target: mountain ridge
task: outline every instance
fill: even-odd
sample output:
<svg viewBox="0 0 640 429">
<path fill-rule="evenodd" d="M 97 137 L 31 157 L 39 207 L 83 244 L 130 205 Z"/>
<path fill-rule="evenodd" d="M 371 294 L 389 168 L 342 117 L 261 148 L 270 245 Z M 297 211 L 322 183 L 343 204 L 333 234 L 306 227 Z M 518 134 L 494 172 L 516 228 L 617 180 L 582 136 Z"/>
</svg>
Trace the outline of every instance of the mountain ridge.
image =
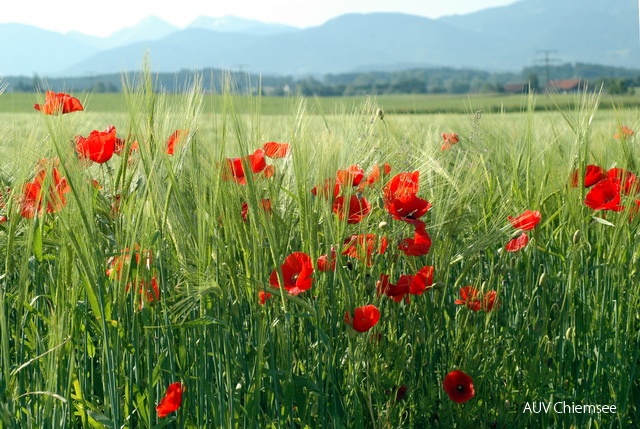
<svg viewBox="0 0 640 429">
<path fill-rule="evenodd" d="M 333 18 L 321 25 L 301 29 L 232 17 L 213 18 L 201 16 L 184 29 L 177 29 L 158 18 L 150 17 L 139 25 L 114 33 L 113 38 L 100 41 L 76 34 L 65 35 L 23 26 L 15 37 L 16 27 L 0 24 L 0 47 L 13 61 L 0 65 L 0 75 L 36 74 L 59 76 L 79 76 L 94 72 L 107 73 L 138 70 L 144 55 L 149 54 L 153 71 L 172 72 L 184 69 L 221 68 L 264 74 L 301 76 L 362 71 L 373 65 L 390 69 L 405 64 L 432 66 L 468 67 L 493 71 L 513 71 L 542 60 L 541 51 L 552 52 L 554 60 L 602 64 L 620 67 L 640 68 L 640 47 L 638 41 L 638 5 L 624 0 L 568 0 L 561 2 L 550 0 L 521 0 L 506 6 L 494 7 L 467 14 L 453 15 L 434 19 L 402 13 L 350 13 Z"/>
</svg>

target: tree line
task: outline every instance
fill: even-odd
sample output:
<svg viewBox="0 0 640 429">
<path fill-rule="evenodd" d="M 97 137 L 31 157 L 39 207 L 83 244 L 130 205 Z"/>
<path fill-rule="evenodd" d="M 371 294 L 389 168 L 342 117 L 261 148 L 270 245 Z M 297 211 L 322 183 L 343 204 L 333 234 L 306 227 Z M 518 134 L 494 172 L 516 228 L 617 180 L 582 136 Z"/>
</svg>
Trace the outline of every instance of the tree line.
<svg viewBox="0 0 640 429">
<path fill-rule="evenodd" d="M 551 66 L 534 66 L 523 68 L 521 72 L 491 72 L 467 68 L 461 69 L 447 67 L 425 68 L 397 71 L 359 72 L 298 77 L 288 76 L 263 76 L 242 72 L 234 72 L 215 69 L 183 70 L 173 73 L 155 73 L 154 78 L 158 91 L 177 92 L 184 91 L 195 78 L 201 79 L 203 87 L 209 92 L 218 93 L 225 90 L 243 94 L 259 94 L 277 96 L 296 94 L 322 96 L 347 96 L 369 94 L 437 94 L 498 93 L 505 92 L 507 84 L 520 83 L 524 91 L 532 90 L 539 91 L 544 90 L 547 84 L 546 80 L 579 79 L 588 82 L 591 88 L 604 88 L 605 92 L 616 94 L 632 93 L 640 84 L 640 70 L 584 63 L 567 63 Z M 136 73 L 63 77 L 19 76 L 5 78 L 9 91 L 22 92 L 41 92 L 48 89 L 56 91 L 88 91 L 101 93 L 122 91 L 124 81 L 135 82 Z"/>
</svg>

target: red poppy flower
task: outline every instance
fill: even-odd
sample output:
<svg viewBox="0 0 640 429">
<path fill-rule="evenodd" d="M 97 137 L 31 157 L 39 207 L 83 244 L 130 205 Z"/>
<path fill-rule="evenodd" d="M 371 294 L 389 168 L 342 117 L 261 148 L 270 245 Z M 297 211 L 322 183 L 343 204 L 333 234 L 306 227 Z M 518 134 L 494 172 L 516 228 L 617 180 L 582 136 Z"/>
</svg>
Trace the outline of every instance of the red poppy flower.
<svg viewBox="0 0 640 429">
<path fill-rule="evenodd" d="M 290 151 L 290 145 L 286 143 L 268 142 L 263 144 L 262 148 L 267 156 L 271 158 L 283 158 L 287 156 Z"/>
<path fill-rule="evenodd" d="M 148 284 L 144 279 L 138 279 L 138 285 L 137 289 L 140 296 L 140 300 L 138 308 L 141 311 L 144 307 L 145 303 L 152 304 L 160 300 L 160 290 L 158 281 L 156 276 L 153 276 Z M 128 293 L 131 288 L 131 284 L 127 284 L 125 291 Z"/>
<path fill-rule="evenodd" d="M 458 143 L 459 141 L 459 137 L 457 133 L 451 132 L 453 133 L 443 133 L 441 134 L 443 141 L 443 143 L 441 147 L 441 150 L 446 150 L 450 149 L 453 145 Z"/>
<path fill-rule="evenodd" d="M 374 165 L 371 172 L 364 181 L 359 184 L 359 190 L 362 191 L 366 186 L 371 186 L 380 180 L 381 174 L 388 175 L 391 171 L 391 166 L 387 163 L 380 165 Z"/>
<path fill-rule="evenodd" d="M 241 206 L 241 214 L 242 220 L 246 222 L 247 220 L 249 209 L 248 203 L 244 202 L 243 202 Z M 264 197 L 261 201 L 262 205 L 262 210 L 266 213 L 271 213 L 271 203 L 270 199 L 266 199 Z"/>
<path fill-rule="evenodd" d="M 588 188 L 594 185 L 601 180 L 607 177 L 606 171 L 602 167 L 592 164 L 588 164 L 585 169 L 584 184 L 584 188 Z M 579 169 L 577 169 L 572 173 L 571 180 L 571 186 L 576 187 L 578 186 Z"/>
<path fill-rule="evenodd" d="M 607 171 L 607 177 L 612 179 L 616 179 L 620 181 L 621 187 L 621 191 L 628 195 L 633 195 L 637 193 L 640 186 L 637 176 L 633 173 L 629 171 L 619 168 L 612 168 Z"/>
<path fill-rule="evenodd" d="M 482 295 L 480 291 L 472 286 L 464 286 L 459 291 L 460 299 L 455 300 L 455 304 L 460 305 L 464 305 L 468 308 L 473 311 L 479 311 L 482 306 Z"/>
<path fill-rule="evenodd" d="M 539 211 L 525 210 L 523 213 L 515 217 L 509 216 L 508 215 L 508 219 L 514 228 L 519 229 L 525 231 L 534 229 L 537 226 L 541 219 L 541 215 Z"/>
<path fill-rule="evenodd" d="M 173 155 L 175 151 L 175 145 L 181 142 L 186 136 L 188 132 L 187 130 L 182 130 L 178 129 L 173 132 L 167 139 L 166 144 L 166 154 Z"/>
<path fill-rule="evenodd" d="M 342 254 L 365 262 L 368 267 L 372 266 L 374 253 L 383 254 L 388 246 L 388 242 L 385 236 L 379 237 L 374 234 L 361 234 L 357 235 L 353 235 L 344 240 Z"/>
<path fill-rule="evenodd" d="M 458 403 L 464 403 L 473 398 L 475 394 L 472 377 L 471 377 L 460 370 L 454 370 L 445 376 L 443 384 L 443 388 L 451 400 Z"/>
<path fill-rule="evenodd" d="M 424 199 L 418 197 L 414 194 L 407 194 L 398 198 L 394 198 L 385 202 L 385 208 L 387 211 L 394 219 L 404 221 L 409 221 L 418 219 L 424 215 L 432 206 L 430 202 Z"/>
<path fill-rule="evenodd" d="M 265 305 L 267 300 L 271 298 L 272 296 L 272 294 L 262 290 L 261 290 L 258 292 L 259 302 L 260 305 Z"/>
<path fill-rule="evenodd" d="M 318 271 L 324 272 L 331 271 L 335 271 L 336 267 L 336 252 L 334 248 L 332 248 L 330 254 L 324 254 L 318 257 L 316 264 Z"/>
<path fill-rule="evenodd" d="M 100 164 L 107 162 L 114 154 L 116 147 L 116 130 L 114 126 L 110 126 L 104 131 L 93 130 L 88 137 L 76 136 L 75 150 L 81 158 L 88 159 Z"/>
<path fill-rule="evenodd" d="M 124 139 L 116 137 L 115 142 L 115 148 L 114 153 L 119 156 L 122 156 L 124 150 L 126 146 L 126 142 Z M 128 156 L 129 155 L 130 155 L 134 152 L 138 150 L 139 150 L 139 145 L 137 141 L 138 140 L 133 140 L 129 146 Z"/>
<path fill-rule="evenodd" d="M 433 266 L 424 266 L 414 275 L 409 286 L 409 293 L 415 295 L 420 295 L 427 290 L 431 288 L 433 284 L 434 268 Z"/>
<path fill-rule="evenodd" d="M 240 184 L 246 184 L 246 174 L 244 166 L 246 162 L 253 173 L 259 173 L 264 171 L 267 166 L 265 159 L 265 153 L 263 149 L 257 149 L 254 153 L 242 158 L 226 158 L 226 165 L 227 168 L 224 172 L 223 179 L 228 180 L 234 180 Z"/>
<path fill-rule="evenodd" d="M 364 170 L 360 166 L 356 165 L 352 165 L 345 170 L 338 170 L 336 177 L 337 183 L 344 186 L 358 186 L 364 178 Z"/>
<path fill-rule="evenodd" d="M 182 401 L 182 395 L 184 391 L 184 386 L 180 382 L 176 382 L 169 385 L 166 391 L 165 395 L 160 401 L 156 408 L 157 413 L 158 417 L 163 418 L 169 414 L 178 410 L 181 405 Z"/>
<path fill-rule="evenodd" d="M 390 201 L 396 198 L 400 198 L 409 194 L 417 194 L 419 187 L 419 171 L 415 171 L 413 172 L 406 172 L 400 173 L 391 178 L 391 180 L 384 186 L 384 201 Z"/>
<path fill-rule="evenodd" d="M 414 237 L 404 239 L 397 247 L 407 256 L 423 256 L 429 253 L 432 242 L 430 237 L 426 230 L 424 222 L 419 220 L 412 222 L 415 226 Z"/>
<path fill-rule="evenodd" d="M 346 311 L 344 318 L 345 323 L 353 327 L 354 330 L 361 333 L 369 330 L 378 323 L 380 316 L 380 311 L 375 305 L 367 305 L 366 306 L 355 308 L 354 311 L 353 318 L 351 318 L 350 314 Z"/>
<path fill-rule="evenodd" d="M 333 206 L 333 212 L 337 214 L 342 221 L 346 216 L 348 224 L 357 224 L 370 213 L 371 208 L 369 203 L 366 198 L 355 195 L 352 195 L 349 200 L 348 206 L 345 205 L 345 199 L 342 195 L 334 199 Z"/>
<path fill-rule="evenodd" d="M 52 91 L 46 91 L 45 96 L 45 104 L 34 104 L 35 109 L 47 115 L 64 114 L 84 110 L 84 109 L 80 101 L 76 98 L 64 93 L 56 93 Z"/>
<path fill-rule="evenodd" d="M 23 193 L 20 200 L 20 212 L 22 217 L 27 218 L 31 218 L 42 213 L 43 209 L 44 191 L 43 187 L 47 181 L 47 170 L 41 166 L 38 172 L 33 180 L 25 184 L 23 188 Z M 48 184 L 48 196 L 46 210 L 49 213 L 55 213 L 60 211 L 66 204 L 66 199 L 64 195 L 70 191 L 67 181 L 55 167 L 51 168 L 51 177 Z"/>
<path fill-rule="evenodd" d="M 311 190 L 312 195 L 317 196 L 328 199 L 338 197 L 341 191 L 341 186 L 336 180 L 331 178 L 327 178 L 322 185 L 314 186 Z"/>
<path fill-rule="evenodd" d="M 398 303 L 405 299 L 406 303 L 409 303 L 409 298 L 406 296 L 410 294 L 410 286 L 414 276 L 406 275 L 401 275 L 395 284 L 390 283 L 388 274 L 381 274 L 380 278 L 376 284 L 376 287 L 378 295 L 384 294 Z"/>
<path fill-rule="evenodd" d="M 275 174 L 275 166 L 273 165 L 267 165 L 261 173 L 263 178 L 270 178 L 274 176 Z"/>
<path fill-rule="evenodd" d="M 512 239 L 505 245 L 505 250 L 509 252 L 514 252 L 518 251 L 527 246 L 529 239 L 527 234 L 523 232 L 520 236 Z"/>
<path fill-rule="evenodd" d="M 283 288 L 288 291 L 291 295 L 297 295 L 311 288 L 313 283 L 313 278 L 311 277 L 313 273 L 313 265 L 310 256 L 302 252 L 294 252 L 286 257 L 284 262 L 281 266 L 284 284 Z M 269 282 L 274 288 L 279 288 L 280 284 L 277 270 L 273 270 L 270 276 Z"/>
<path fill-rule="evenodd" d="M 128 248 L 126 248 L 114 256 L 110 257 L 107 261 L 108 267 L 106 271 L 107 276 L 116 280 L 120 280 L 123 271 L 126 266 L 131 266 L 131 269 L 137 269 L 143 256 L 145 257 L 145 267 L 149 270 L 151 269 L 153 254 L 152 250 L 141 250 L 139 245 L 135 243 L 133 252 Z"/>
<path fill-rule="evenodd" d="M 627 126 L 626 125 L 622 125 L 619 129 L 618 133 L 614 134 L 614 138 L 617 139 L 624 139 L 628 137 L 630 137 L 634 135 L 634 131 Z"/>
<path fill-rule="evenodd" d="M 594 185 L 585 197 L 584 203 L 586 205 L 594 210 L 602 210 L 621 211 L 625 208 L 620 205 L 620 180 L 611 178 L 607 178 L 600 181 Z"/>
<path fill-rule="evenodd" d="M 482 310 L 486 312 L 490 312 L 497 309 L 499 306 L 499 301 L 497 298 L 497 291 L 491 290 L 484 294 L 482 302 Z"/>
</svg>

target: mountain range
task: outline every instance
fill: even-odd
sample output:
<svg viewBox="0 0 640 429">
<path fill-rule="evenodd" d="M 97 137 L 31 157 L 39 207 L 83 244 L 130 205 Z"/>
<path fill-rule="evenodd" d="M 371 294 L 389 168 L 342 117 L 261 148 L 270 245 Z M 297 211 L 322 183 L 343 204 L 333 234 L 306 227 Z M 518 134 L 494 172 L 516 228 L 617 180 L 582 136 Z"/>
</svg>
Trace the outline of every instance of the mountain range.
<svg viewBox="0 0 640 429">
<path fill-rule="evenodd" d="M 322 25 L 303 29 L 232 17 L 215 18 L 201 17 L 182 30 L 156 17 L 149 17 L 133 27 L 121 30 L 104 39 L 73 32 L 62 34 L 20 24 L 0 24 L 0 49 L 5 59 L 0 64 L 0 75 L 81 76 L 139 70 L 144 57 L 148 52 L 154 72 L 174 72 L 186 69 L 218 68 L 281 76 L 298 76 L 428 67 L 465 67 L 495 71 L 515 71 L 534 64 L 557 62 L 581 62 L 640 69 L 640 46 L 638 24 L 638 3 L 630 0 L 520 0 L 510 5 L 486 9 L 473 13 L 433 19 L 397 13 L 346 14 L 330 20 Z"/>
</svg>

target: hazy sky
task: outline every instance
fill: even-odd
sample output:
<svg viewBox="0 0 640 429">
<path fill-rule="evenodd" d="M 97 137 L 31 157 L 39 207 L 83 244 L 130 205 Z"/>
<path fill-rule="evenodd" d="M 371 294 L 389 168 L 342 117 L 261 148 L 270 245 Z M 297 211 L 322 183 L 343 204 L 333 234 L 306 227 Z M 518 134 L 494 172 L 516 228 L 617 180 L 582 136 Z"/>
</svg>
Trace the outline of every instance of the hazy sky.
<svg viewBox="0 0 640 429">
<path fill-rule="evenodd" d="M 299 27 L 306 27 L 319 25 L 336 16 L 351 12 L 399 12 L 435 18 L 445 15 L 466 13 L 490 7 L 506 5 L 518 0 L 318 0 L 314 1 L 292 0 L 182 0 L 176 1 L 152 0 L 113 0 L 102 2 L 92 2 L 84 0 L 32 0 L 11 2 L 10 6 L 5 5 L 0 11 L 0 23 L 21 23 L 61 32 L 74 30 L 93 35 L 107 36 L 120 29 L 132 26 L 147 16 L 155 15 L 179 27 L 184 27 L 199 16 L 219 17 L 228 16 L 235 16 L 259 20 L 264 22 L 288 24 Z"/>
</svg>

